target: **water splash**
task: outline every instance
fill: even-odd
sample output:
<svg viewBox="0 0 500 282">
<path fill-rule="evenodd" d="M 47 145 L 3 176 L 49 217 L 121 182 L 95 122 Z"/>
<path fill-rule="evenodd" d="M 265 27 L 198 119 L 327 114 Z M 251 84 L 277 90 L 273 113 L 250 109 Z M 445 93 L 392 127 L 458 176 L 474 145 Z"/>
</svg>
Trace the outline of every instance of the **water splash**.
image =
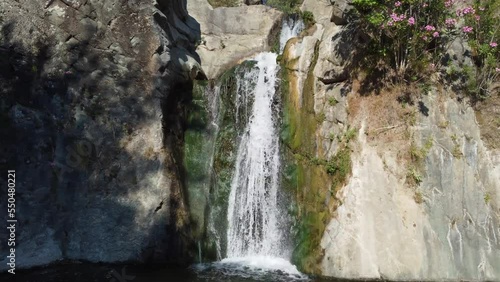
<svg viewBox="0 0 500 282">
<path fill-rule="evenodd" d="M 262 281 L 285 282 L 289 282 L 310 281 L 309 277 L 299 272 L 296 267 L 284 259 L 274 257 L 260 256 L 250 256 L 252 257 L 236 258 L 228 258 L 216 263 L 208 264 L 200 264 L 194 265 L 192 269 L 197 273 L 198 277 L 211 281 L 214 277 L 218 278 L 214 281 Z M 235 277 L 235 279 L 231 279 L 231 277 Z"/>
</svg>

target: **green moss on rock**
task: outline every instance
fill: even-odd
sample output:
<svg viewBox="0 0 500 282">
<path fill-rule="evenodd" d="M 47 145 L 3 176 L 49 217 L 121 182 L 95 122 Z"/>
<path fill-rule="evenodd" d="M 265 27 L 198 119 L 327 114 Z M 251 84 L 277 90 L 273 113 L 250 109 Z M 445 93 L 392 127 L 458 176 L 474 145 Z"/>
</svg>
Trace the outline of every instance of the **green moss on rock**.
<svg viewBox="0 0 500 282">
<path fill-rule="evenodd" d="M 317 44 L 308 74 L 301 89 L 297 89 L 297 79 L 292 71 L 298 60 L 286 58 L 286 50 L 282 61 L 280 90 L 282 94 L 283 104 L 283 123 L 281 133 L 282 141 L 285 145 L 283 155 L 285 165 L 283 169 L 283 184 L 294 196 L 295 203 L 291 210 L 292 214 L 296 219 L 294 228 L 295 232 L 295 246 L 292 261 L 304 272 L 314 274 L 321 274 L 320 266 L 323 256 L 323 251 L 321 247 L 321 239 L 332 214 L 338 205 L 334 195 L 337 190 L 344 184 L 351 171 L 350 150 L 347 146 L 348 142 L 354 136 L 343 141 L 344 146 L 334 158 L 328 160 L 322 157 L 323 153 L 316 145 L 319 114 L 315 116 L 314 107 L 314 96 L 316 79 L 312 73 L 317 61 L 319 44 Z"/>
</svg>

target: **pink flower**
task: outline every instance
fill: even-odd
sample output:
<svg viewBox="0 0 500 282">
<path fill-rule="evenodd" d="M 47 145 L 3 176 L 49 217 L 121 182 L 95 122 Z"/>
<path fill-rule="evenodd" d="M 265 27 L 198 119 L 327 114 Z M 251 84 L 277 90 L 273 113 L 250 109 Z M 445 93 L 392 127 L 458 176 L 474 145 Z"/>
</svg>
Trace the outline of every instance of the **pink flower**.
<svg viewBox="0 0 500 282">
<path fill-rule="evenodd" d="M 474 8 L 473 8 L 469 6 L 469 7 L 464 8 L 462 11 L 462 12 L 464 15 L 469 14 L 474 14 L 475 12 Z"/>
<path fill-rule="evenodd" d="M 408 25 L 410 25 L 411 26 L 415 24 L 415 20 L 414 17 L 410 17 L 408 20 Z"/>
<path fill-rule="evenodd" d="M 491 48 L 492 46 L 493 48 L 498 46 L 496 42 L 492 42 L 489 44 Z"/>
<path fill-rule="evenodd" d="M 496 73 L 497 72 L 500 72 L 500 68 L 495 68 Z"/>
<path fill-rule="evenodd" d="M 388 21 L 387 25 L 389 26 L 393 26 L 394 24 L 395 23 L 391 20 L 392 21 Z"/>
<path fill-rule="evenodd" d="M 433 63 L 429 65 L 429 68 L 432 70 L 436 69 L 435 68 L 435 64 Z"/>
<path fill-rule="evenodd" d="M 435 27 L 431 25 L 428 25 L 424 27 L 426 31 L 434 31 L 435 29 Z"/>
<path fill-rule="evenodd" d="M 486 9 L 483 7 L 479 7 L 479 8 L 480 11 L 484 11 Z"/>
<path fill-rule="evenodd" d="M 401 6 L 401 2 L 400 1 L 396 1 L 398 2 L 395 2 L 395 6 L 397 7 Z"/>
<path fill-rule="evenodd" d="M 439 31 L 438 33 L 437 31 L 433 33 L 433 37 L 435 38 L 439 37 Z"/>
<path fill-rule="evenodd" d="M 453 5 L 455 0 L 449 0 L 445 2 L 445 7 L 449 8 L 450 7 Z"/>
<path fill-rule="evenodd" d="M 477 21 L 479 21 L 480 20 L 480 16 L 479 15 L 475 15 L 476 22 Z"/>
<path fill-rule="evenodd" d="M 425 41 L 427 41 L 428 37 L 427 36 L 423 36 L 422 39 Z"/>
<path fill-rule="evenodd" d="M 404 14 L 398 15 L 394 13 L 393 12 L 390 16 L 392 20 L 392 21 L 397 22 L 401 21 L 407 17 Z"/>
<path fill-rule="evenodd" d="M 464 26 L 462 29 L 464 33 L 469 33 L 473 31 L 473 28 L 468 26 Z"/>
<path fill-rule="evenodd" d="M 455 26 L 457 22 L 455 19 L 449 18 L 445 20 L 445 24 L 450 28 Z"/>
<path fill-rule="evenodd" d="M 426 8 L 424 7 L 428 7 L 428 4 L 427 3 L 423 3 L 422 6 L 422 7 Z"/>
</svg>

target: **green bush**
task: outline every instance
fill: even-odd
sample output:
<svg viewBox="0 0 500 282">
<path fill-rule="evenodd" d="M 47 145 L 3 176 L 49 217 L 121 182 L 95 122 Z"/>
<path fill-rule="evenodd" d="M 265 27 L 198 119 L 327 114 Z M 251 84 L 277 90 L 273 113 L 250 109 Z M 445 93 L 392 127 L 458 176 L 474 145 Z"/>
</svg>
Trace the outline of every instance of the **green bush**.
<svg viewBox="0 0 500 282">
<path fill-rule="evenodd" d="M 480 71 L 476 72 L 477 76 L 478 86 L 482 92 L 487 91 L 489 85 L 498 75 L 499 49 L 496 45 L 499 34 L 498 29 L 498 0 L 491 0 L 479 1 L 473 6 L 456 5 L 457 0 L 401 0 L 397 1 L 379 0 L 354 0 L 353 5 L 358 16 L 357 26 L 368 41 L 363 51 L 368 55 L 364 62 L 369 66 L 375 65 L 379 72 L 385 73 L 386 77 L 401 82 L 417 81 L 427 77 L 432 73 L 437 71 L 452 41 L 458 37 L 468 38 L 472 48 L 477 65 Z M 461 22 L 465 22 L 465 26 L 459 26 Z"/>
<path fill-rule="evenodd" d="M 477 70 L 464 69 L 468 82 L 468 92 L 478 98 L 483 98 L 490 95 L 492 83 L 498 79 L 500 74 L 500 12 L 500 1 L 496 0 L 488 0 L 484 1 L 476 1 L 472 9 L 474 13 L 468 13 L 465 17 L 465 25 L 473 30 L 467 34 L 468 42 L 472 50 L 472 54 Z"/>
<path fill-rule="evenodd" d="M 300 15 L 306 27 L 309 27 L 315 24 L 314 14 L 312 12 L 308 11 L 304 11 L 300 13 Z"/>
<path fill-rule="evenodd" d="M 288 15 L 293 14 L 298 14 L 299 12 L 299 7 L 303 1 L 304 0 L 269 0 L 265 1 L 266 5 L 270 6 L 283 12 Z"/>
</svg>

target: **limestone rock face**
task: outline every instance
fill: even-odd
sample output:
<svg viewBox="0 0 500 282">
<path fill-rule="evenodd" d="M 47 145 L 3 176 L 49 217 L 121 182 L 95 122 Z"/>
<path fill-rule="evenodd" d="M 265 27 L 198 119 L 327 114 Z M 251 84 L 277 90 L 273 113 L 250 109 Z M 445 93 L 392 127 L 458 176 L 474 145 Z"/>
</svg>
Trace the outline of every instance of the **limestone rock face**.
<svg viewBox="0 0 500 282">
<path fill-rule="evenodd" d="M 498 152 L 488 150 L 482 141 L 473 108 L 452 99 L 441 98 L 435 93 L 431 93 L 422 100 L 427 111 L 419 118 L 415 132 L 417 146 L 432 142 L 424 161 L 422 181 L 415 192 L 408 184 L 409 175 L 405 175 L 406 171 L 391 148 L 395 144 L 373 146 L 366 142 L 364 126 L 360 133 L 360 147 L 353 165 L 353 174 L 348 184 L 337 195 L 344 203 L 337 209 L 337 216 L 331 220 L 323 237 L 322 244 L 325 251 L 322 267 L 325 275 L 338 277 L 375 278 L 383 277 L 392 280 L 498 280 L 500 259 L 499 199 L 500 183 Z"/>
<path fill-rule="evenodd" d="M 319 159 L 330 159 L 338 151 L 339 143 L 336 137 L 353 128 L 358 129 L 357 140 L 352 146 L 352 173 L 346 185 L 335 194 L 334 198 L 339 200 L 339 206 L 330 214 L 331 218 L 322 237 L 321 248 L 324 255 L 320 266 L 322 275 L 352 279 L 369 278 L 381 278 L 393 280 L 499 280 L 500 250 L 500 154 L 497 144 L 486 144 L 483 137 L 489 134 L 481 132 L 473 110 L 466 101 L 459 101 L 450 93 L 433 89 L 416 102 L 413 125 L 403 130 L 404 120 L 391 109 L 404 109 L 389 92 L 375 97 L 364 97 L 357 93 L 365 89 L 353 89 L 345 71 L 351 57 L 352 41 L 347 27 L 326 19 L 334 8 L 321 1 L 304 1 L 302 9 L 312 11 L 318 23 L 305 37 L 290 40 L 283 55 L 289 63 L 290 95 L 298 106 L 310 95 L 314 95 L 314 114 L 319 124 L 314 133 L 310 135 L 311 147 L 316 149 L 310 155 Z M 468 64 L 464 44 L 455 42 L 450 57 L 459 64 Z M 422 152 L 428 146 L 417 169 L 406 163 L 403 156 L 416 148 Z M 391 124 L 382 124 L 375 129 L 372 125 L 374 120 L 380 119 L 380 115 L 389 115 Z M 304 87 L 313 73 L 313 91 Z M 419 185 L 411 184 L 415 179 L 419 181 Z M 311 64 L 315 59 L 316 65 L 311 70 Z M 312 178 L 303 181 L 312 184 Z M 389 108 L 388 102 L 396 104 Z"/>
<path fill-rule="evenodd" d="M 346 69 L 345 71 L 345 66 L 352 50 L 353 46 L 342 37 L 343 27 L 330 24 L 326 26 L 326 27 L 322 36 L 322 40 L 319 47 L 319 53 L 318 62 L 314 70 L 315 76 L 319 78 L 324 84 L 330 84 L 340 82 L 346 80 L 348 77 Z"/>
<path fill-rule="evenodd" d="M 201 58 L 201 62 L 203 70 L 209 79 L 217 78 L 224 71 L 236 65 L 243 60 L 248 58 L 256 54 L 270 49 L 272 39 L 276 37 L 282 18 L 282 13 L 269 7 L 261 5 L 233 7 L 221 7 L 213 9 L 205 0 L 193 0 L 188 2 L 188 6 L 189 14 L 195 18 L 201 25 L 201 38 L 197 51 Z"/>
<path fill-rule="evenodd" d="M 0 6 L 1 15 L 0 56 L 1 128 L 2 150 L 1 167 L 16 170 L 18 220 L 22 225 L 17 234 L 18 243 L 16 254 L 24 259 L 18 261 L 18 269 L 65 259 L 108 262 L 127 261 L 181 261 L 186 258 L 184 244 L 179 235 L 186 221 L 183 213 L 184 201 L 175 157 L 182 133 L 179 102 L 189 85 L 189 79 L 203 76 L 194 46 L 200 37 L 199 24 L 187 14 L 186 4 L 184 0 L 140 1 L 33 1 L 1 1 Z M 6 269 L 7 250 L 4 245 L 0 249 L 0 270 Z M 2 193 L 6 194 L 6 181 L 2 178 Z M 6 211 L 6 202 L 0 201 L 0 208 Z M 2 228 L 0 235 L 3 239 L 7 232 Z M 1 219 L 5 221 L 6 214 L 2 212 Z"/>
<path fill-rule="evenodd" d="M 324 25 L 330 22 L 331 17 L 332 13 L 332 5 L 330 1 L 331 0 L 304 0 L 301 7 L 300 7 L 302 11 L 309 11 L 313 13 L 315 21 L 319 24 Z"/>
<path fill-rule="evenodd" d="M 322 23 L 316 23 L 312 33 L 299 39 L 291 40 L 285 49 L 284 56 L 289 61 L 295 62 L 294 66 L 290 69 L 295 77 L 292 91 L 297 92 L 299 102 L 303 100 L 303 95 L 309 95 L 302 92 L 309 72 L 314 79 L 314 112 L 316 116 L 323 117 L 319 124 L 317 134 L 314 140 L 317 149 L 316 157 L 328 159 L 336 154 L 339 148 L 339 140 L 338 136 L 342 136 L 347 129 L 348 122 L 347 117 L 347 95 L 350 91 L 350 85 L 346 82 L 347 78 L 346 65 L 353 47 L 341 35 L 345 31 L 344 27 L 334 25 L 327 20 Z M 325 11 L 316 10 L 325 14 L 332 11 L 329 6 Z M 316 65 L 311 69 L 311 62 L 316 57 Z M 314 4 L 305 2 L 302 7 Z M 320 1 L 317 5 L 322 5 Z"/>
</svg>

